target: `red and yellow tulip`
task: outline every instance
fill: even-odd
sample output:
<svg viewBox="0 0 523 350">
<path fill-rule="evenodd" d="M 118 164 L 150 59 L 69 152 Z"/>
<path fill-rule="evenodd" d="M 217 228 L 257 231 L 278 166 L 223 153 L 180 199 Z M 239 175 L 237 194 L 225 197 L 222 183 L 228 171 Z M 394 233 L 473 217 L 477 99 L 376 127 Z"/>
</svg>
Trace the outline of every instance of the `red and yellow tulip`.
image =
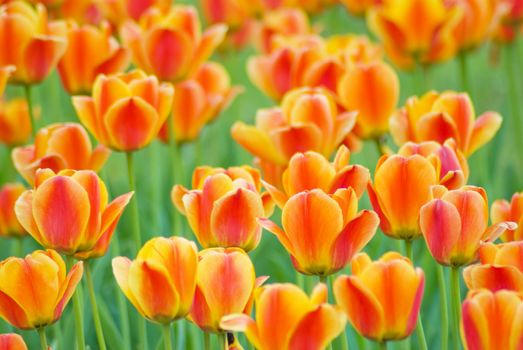
<svg viewBox="0 0 523 350">
<path fill-rule="evenodd" d="M 22 337 L 19 335 L 15 333 L 9 333 L 5 334 L 0 334 L 0 350 L 27 350 L 27 347 Z"/>
<path fill-rule="evenodd" d="M 5 88 L 10 77 L 15 70 L 16 69 L 15 67 L 11 65 L 6 65 L 8 66 L 4 66 L 0 67 L 0 96 L 3 95 Z"/>
<path fill-rule="evenodd" d="M 366 14 L 371 8 L 375 6 L 379 6 L 384 0 L 339 0 L 346 8 L 350 13 L 356 16 L 362 16 Z"/>
<path fill-rule="evenodd" d="M 104 18 L 108 20 L 117 27 L 129 19 L 138 20 L 152 8 L 159 11 L 167 11 L 172 2 L 171 0 L 105 0 L 101 1 L 95 0 L 96 4 Z"/>
<path fill-rule="evenodd" d="M 494 201 L 491 207 L 491 219 L 494 224 L 504 221 L 511 221 L 517 223 L 518 227 L 514 230 L 508 230 L 500 237 L 504 241 L 516 241 L 523 240 L 523 192 L 513 194 L 510 204 L 508 201 L 502 199 Z"/>
<path fill-rule="evenodd" d="M 0 188 L 0 237 L 21 237 L 26 235 L 27 233 L 17 220 L 14 209 L 16 200 L 26 189 L 21 183 L 7 183 Z"/>
<path fill-rule="evenodd" d="M 32 130 L 31 121 L 29 113 L 29 108 L 25 99 L 21 98 L 16 98 L 9 101 L 0 98 L 0 143 L 9 146 L 15 146 L 26 143 L 31 136 Z"/>
</svg>

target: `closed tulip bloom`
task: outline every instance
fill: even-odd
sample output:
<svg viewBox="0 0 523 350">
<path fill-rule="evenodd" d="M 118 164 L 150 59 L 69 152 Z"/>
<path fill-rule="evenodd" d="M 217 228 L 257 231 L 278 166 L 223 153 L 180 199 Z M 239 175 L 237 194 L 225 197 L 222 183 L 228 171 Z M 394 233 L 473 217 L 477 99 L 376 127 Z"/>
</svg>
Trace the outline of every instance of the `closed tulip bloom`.
<svg viewBox="0 0 523 350">
<path fill-rule="evenodd" d="M 498 349 L 515 350 L 519 350 L 523 341 L 523 303 L 521 294 L 516 292 L 503 290 L 497 292 L 493 292 L 486 290 L 475 290 L 469 292 L 462 306 L 461 336 L 466 350 L 494 350 Z"/>
<path fill-rule="evenodd" d="M 244 314 L 237 314 L 224 317 L 221 322 L 221 328 L 233 332 L 244 332 L 248 340 L 257 350 L 297 350 L 301 349 L 322 350 L 344 330 L 346 321 L 344 314 L 334 306 L 327 304 L 327 287 L 323 284 L 318 284 L 314 289 L 310 297 L 295 285 L 289 284 L 274 284 L 261 288 L 256 294 L 255 299 L 256 319 Z"/>
<path fill-rule="evenodd" d="M 438 184 L 438 172 L 432 162 L 418 154 L 409 156 L 394 155 L 390 156 L 385 155 L 379 161 L 374 176 L 374 183 L 369 185 L 368 190 L 370 199 L 373 207 L 380 217 L 380 227 L 385 234 L 396 239 L 412 240 L 422 235 L 419 225 L 419 211 L 421 207 L 432 199 L 431 187 Z"/>
<path fill-rule="evenodd" d="M 196 276 L 198 260 L 196 244 L 181 237 L 173 237 L 169 238 L 159 237 L 150 240 L 139 251 L 136 259 L 132 261 L 125 257 L 115 257 L 112 262 L 113 273 L 121 290 L 141 315 L 151 321 L 162 324 L 167 324 L 177 319 L 185 317 L 190 310 L 194 297 L 196 285 Z"/>
<path fill-rule="evenodd" d="M 356 110 L 359 112 L 355 129 L 356 134 L 364 139 L 377 138 L 388 132 L 389 126 L 389 119 L 396 109 L 399 97 L 399 80 L 397 75 L 393 69 L 386 63 L 379 61 L 375 61 L 371 63 L 361 63 L 350 66 L 339 82 L 337 88 L 337 93 L 344 108 L 348 110 Z"/>
<path fill-rule="evenodd" d="M 125 23 L 121 29 L 121 34 L 124 44 L 131 50 L 134 63 L 149 74 L 154 74 L 162 81 L 178 81 L 191 76 L 211 55 L 216 48 L 224 39 L 227 28 L 223 23 L 212 26 L 202 33 L 197 11 L 194 7 L 177 5 L 172 7 L 167 12 L 161 12 L 158 8 L 153 8 L 146 12 L 140 19 L 139 24 L 130 21 Z"/>
<path fill-rule="evenodd" d="M 27 233 L 17 220 L 14 209 L 15 203 L 18 198 L 26 189 L 21 183 L 7 183 L 0 188 L 0 237 L 21 237 L 26 235 Z"/>
<path fill-rule="evenodd" d="M 20 335 L 13 333 L 9 333 L 5 334 L 0 334 L 0 350 L 27 350 L 27 347 L 23 339 Z"/>
<path fill-rule="evenodd" d="M 111 36 L 111 31 L 108 25 L 104 24 L 100 27 L 96 27 L 92 25 L 87 25 L 79 26 L 73 22 L 68 29 L 67 36 L 69 44 L 65 53 L 58 65 L 58 71 L 65 90 L 72 95 L 77 95 L 90 94 L 96 78 L 99 74 L 112 74 L 124 71 L 129 64 L 130 60 L 130 54 L 128 50 L 120 46 L 114 37 Z M 89 59 L 82 60 L 78 57 L 89 57 Z"/>
<path fill-rule="evenodd" d="M 171 0 L 109 0 L 99 1 L 95 0 L 97 5 L 102 13 L 102 17 L 108 20 L 114 25 L 118 27 L 124 22 L 129 19 L 138 20 L 151 8 L 156 8 L 161 11 L 167 11 L 172 2 Z"/>
<path fill-rule="evenodd" d="M 241 313 L 250 314 L 254 290 L 265 278 L 256 280 L 254 267 L 248 255 L 242 250 L 238 248 L 210 248 L 200 252 L 196 276 L 197 280 L 195 296 L 188 318 L 206 332 L 224 332 L 220 327 L 220 319 L 227 315 Z"/>
<path fill-rule="evenodd" d="M 90 139 L 84 128 L 80 124 L 74 123 L 55 123 L 41 129 L 36 133 L 34 144 L 13 149 L 12 154 L 12 158 L 15 168 L 30 185 L 34 184 L 35 176 L 36 171 L 41 168 L 51 168 L 55 173 L 65 169 L 84 170 L 92 170 L 96 171 L 100 170 L 107 160 L 110 155 L 110 150 L 103 145 L 99 145 L 93 149 Z"/>
<path fill-rule="evenodd" d="M 261 183 L 259 171 L 245 165 L 244 167 L 232 167 L 228 169 L 204 167 L 197 167 L 193 175 L 193 189 L 189 190 L 180 185 L 174 186 L 171 193 L 172 200 L 177 209 L 186 216 L 192 230 L 200 243 L 204 248 L 217 247 L 238 247 L 248 252 L 257 246 L 261 238 L 261 228 L 255 220 L 271 215 L 273 206 L 270 197 L 267 193 L 261 195 Z"/>
<path fill-rule="evenodd" d="M 355 191 L 351 188 L 337 190 L 334 194 L 329 195 L 318 189 L 301 192 L 291 197 L 286 203 L 282 211 L 282 229 L 272 222 L 266 219 L 259 219 L 263 227 L 277 236 L 280 242 L 289 253 L 293 264 L 296 270 L 304 274 L 310 275 L 327 276 L 336 272 L 345 267 L 356 253 L 360 251 L 370 240 L 374 236 L 379 223 L 379 219 L 375 212 L 365 210 L 358 212 L 358 201 Z"/>
<path fill-rule="evenodd" d="M 504 221 L 511 221 L 517 223 L 518 227 L 513 230 L 508 230 L 501 236 L 501 240 L 506 241 L 516 241 L 523 240 L 523 192 L 514 193 L 510 202 L 502 199 L 494 201 L 491 207 L 491 219 L 493 223 L 498 223 Z"/>
<path fill-rule="evenodd" d="M 123 210 L 134 193 L 129 193 L 119 196 L 108 204 L 108 195 L 105 185 L 94 171 L 86 170 L 77 171 L 71 170 L 64 170 L 56 174 L 51 169 L 42 169 L 37 171 L 35 179 L 35 188 L 24 192 L 16 202 L 15 211 L 18 220 L 31 236 L 41 245 L 47 248 L 54 249 L 66 255 L 81 254 L 86 254 L 95 248 L 100 240 L 106 235 L 112 236 Z"/>
<path fill-rule="evenodd" d="M 67 273 L 65 263 L 59 254 L 53 250 L 42 251 L 38 250 L 22 258 L 10 257 L 0 263 L 0 316 L 13 326 L 19 329 L 33 329 L 47 326 L 57 321 L 61 315 L 82 277 L 83 271 L 83 263 L 79 262 L 72 266 L 71 270 Z"/>
<path fill-rule="evenodd" d="M 57 21 L 48 22 L 46 10 L 42 4 L 38 4 L 35 8 L 23 1 L 14 1 L 0 6 L 0 46 L 4 48 L 0 53 L 0 66 L 12 65 L 16 67 L 10 79 L 10 83 L 29 85 L 38 83 L 45 79 L 56 66 L 60 58 L 65 51 L 67 44 L 65 36 L 66 27 L 65 22 Z"/>
<path fill-rule="evenodd" d="M 140 70 L 111 76 L 99 75 L 93 87 L 92 97 L 86 96 L 73 96 L 73 104 L 80 120 L 99 142 L 114 150 L 128 152 L 137 150 L 147 146 L 157 135 L 161 127 L 166 120 L 171 109 L 174 92 L 172 85 L 165 83 L 159 83 L 155 76 L 148 76 Z"/>
<path fill-rule="evenodd" d="M 392 116 L 390 123 L 391 133 L 396 144 L 401 145 L 408 141 L 418 142 L 425 141 L 435 141 L 443 144 L 448 138 L 453 138 L 457 146 L 467 157 L 492 139 L 501 126 L 502 118 L 497 112 L 486 112 L 476 119 L 473 105 L 468 94 L 449 91 L 441 93 L 431 91 L 420 97 L 410 97 L 405 106 Z"/>
<path fill-rule="evenodd" d="M 3 95 L 6 86 L 10 76 L 14 72 L 16 68 L 11 65 L 7 65 L 9 66 L 4 66 L 0 67 L 0 96 Z"/>
<path fill-rule="evenodd" d="M 460 189 L 439 193 L 439 198 L 434 199 L 422 207 L 420 211 L 420 226 L 429 250 L 436 261 L 443 265 L 457 267 L 470 264 L 477 261 L 480 245 L 484 242 L 495 241 L 505 230 L 517 227 L 513 222 L 502 222 L 488 227 L 488 202 L 485 190 L 480 187 L 466 186 Z"/>
<path fill-rule="evenodd" d="M 32 129 L 28 106 L 26 100 L 22 98 L 17 98 L 7 101 L 0 98 L 0 143 L 9 146 L 15 146 L 26 143 L 31 136 Z"/>
<path fill-rule="evenodd" d="M 316 152 L 310 151 L 303 153 L 296 153 L 291 159 L 288 166 L 283 173 L 282 180 L 283 191 L 264 181 L 264 185 L 277 205 L 282 209 L 290 197 L 300 192 L 308 190 L 319 189 L 329 194 L 334 194 L 338 189 L 347 188 L 352 188 L 359 199 L 361 198 L 367 186 L 370 179 L 370 174 L 368 169 L 360 165 L 349 165 L 350 156 L 350 152 L 348 148 L 341 145 L 332 164 L 322 155 Z"/>
<path fill-rule="evenodd" d="M 424 292 L 425 279 L 423 271 L 419 268 L 415 268 L 410 260 L 395 252 L 388 252 L 378 260 L 372 261 L 366 253 L 359 253 L 352 261 L 352 276 L 343 275 L 337 278 L 334 283 L 334 293 L 337 304 L 343 309 L 352 325 L 359 333 L 365 337 L 379 342 L 403 339 L 409 336 L 415 328 Z"/>
</svg>

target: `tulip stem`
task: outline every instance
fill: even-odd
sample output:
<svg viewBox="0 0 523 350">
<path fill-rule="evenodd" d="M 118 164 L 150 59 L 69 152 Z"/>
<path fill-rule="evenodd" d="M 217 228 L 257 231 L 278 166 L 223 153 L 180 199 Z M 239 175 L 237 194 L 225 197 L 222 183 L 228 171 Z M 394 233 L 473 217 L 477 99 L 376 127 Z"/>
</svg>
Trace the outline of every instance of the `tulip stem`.
<svg viewBox="0 0 523 350">
<path fill-rule="evenodd" d="M 219 346 L 218 350 L 227 350 L 228 346 L 227 344 L 226 333 L 217 333 L 218 340 Z"/>
<path fill-rule="evenodd" d="M 183 165 L 181 157 L 181 151 L 175 137 L 175 123 L 173 114 L 171 113 L 168 120 L 169 126 L 169 148 L 171 153 L 172 169 L 172 180 L 174 184 L 183 184 Z M 173 204 L 172 209 L 172 223 L 173 235 L 180 235 L 182 230 L 182 225 L 181 216 L 177 214 L 177 210 Z"/>
<path fill-rule="evenodd" d="M 48 350 L 47 338 L 46 337 L 45 331 L 45 327 L 36 328 L 39 335 L 41 347 L 42 350 Z"/>
<path fill-rule="evenodd" d="M 441 325 L 441 350 L 448 350 L 448 328 L 449 324 L 448 319 L 448 310 L 447 293 L 445 280 L 444 271 L 442 266 L 438 264 L 437 269 L 437 279 L 439 288 L 440 300 Z"/>
<path fill-rule="evenodd" d="M 123 344 L 125 349 L 131 349 L 130 340 L 130 330 L 128 312 L 127 305 L 125 300 L 119 288 L 116 288 L 115 290 L 119 313 L 121 330 L 122 330 Z M 121 256 L 120 249 L 119 235 L 115 235 L 112 241 L 112 250 L 113 256 Z"/>
<path fill-rule="evenodd" d="M 73 295 L 73 304 L 75 320 L 75 327 L 77 343 L 77 350 L 85 350 L 85 341 L 83 325 L 83 314 L 81 308 L 81 297 L 79 293 L 80 283 L 76 289 Z M 67 260 L 70 269 L 74 263 L 74 258 L 71 256 L 67 256 Z"/>
<path fill-rule="evenodd" d="M 16 237 L 13 241 L 14 245 L 13 250 L 13 255 L 17 256 L 18 257 L 23 257 L 24 249 L 23 245 L 24 241 L 23 242 L 23 237 Z"/>
<path fill-rule="evenodd" d="M 412 244 L 412 240 L 405 240 L 405 254 L 407 258 L 413 262 L 413 257 Z"/>
<path fill-rule="evenodd" d="M 209 334 L 209 332 L 204 331 L 204 350 L 211 350 L 210 332 Z"/>
<path fill-rule="evenodd" d="M 164 349 L 167 350 L 172 350 L 171 330 L 171 325 L 169 324 L 164 324 L 166 325 L 162 325 L 163 338 L 164 342 Z"/>
<path fill-rule="evenodd" d="M 508 44 L 505 49 L 506 63 L 506 70 L 508 82 L 510 103 L 513 125 L 512 125 L 514 145 L 519 150 L 523 149 L 523 139 L 521 135 L 522 128 L 520 119 L 521 115 L 517 85 L 517 73 L 515 70 L 515 62 L 517 61 L 515 44 Z M 519 171 L 523 170 L 523 157 L 517 156 Z"/>
<path fill-rule="evenodd" d="M 451 270 L 451 282 L 452 302 L 453 308 L 454 330 L 455 331 L 454 338 L 454 349 L 460 349 L 460 331 L 461 309 L 461 303 L 459 273 L 459 267 L 453 266 Z"/>
<path fill-rule="evenodd" d="M 92 271 L 91 265 L 89 261 L 85 261 L 84 263 L 86 275 L 86 280 L 89 292 L 89 295 L 91 302 L 93 316 L 93 320 L 95 325 L 95 330 L 100 350 L 107 350 L 104 338 L 103 330 L 101 322 L 95 293 L 94 289 L 94 285 L 92 277 Z"/>
<path fill-rule="evenodd" d="M 382 137 L 378 137 L 374 138 L 374 142 L 378 151 L 379 155 L 382 156 L 386 154 L 387 154 L 387 150 L 386 141 L 384 136 L 380 136 Z"/>
<path fill-rule="evenodd" d="M 28 113 L 31 121 L 31 130 L 33 139 L 34 141 L 35 137 L 37 129 L 33 108 L 32 89 L 30 85 L 25 85 L 24 87 L 24 91 L 28 109 Z"/>
<path fill-rule="evenodd" d="M 460 73 L 461 81 L 461 88 L 463 92 L 467 92 L 470 96 L 469 90 L 468 75 L 468 63 L 467 65 L 468 60 L 467 59 L 468 55 L 466 51 L 461 51 L 458 56 L 459 58 Z"/>
<path fill-rule="evenodd" d="M 133 197 L 131 200 L 131 209 L 132 221 L 133 235 L 135 242 L 135 246 L 137 252 L 141 248 L 141 239 L 140 228 L 139 215 L 138 200 L 136 190 L 134 171 L 133 152 L 127 152 L 126 155 L 128 175 L 129 187 L 131 191 L 135 192 Z"/>
<path fill-rule="evenodd" d="M 379 349 L 382 350 L 387 350 L 387 342 L 385 341 L 380 341 L 379 344 Z"/>
</svg>

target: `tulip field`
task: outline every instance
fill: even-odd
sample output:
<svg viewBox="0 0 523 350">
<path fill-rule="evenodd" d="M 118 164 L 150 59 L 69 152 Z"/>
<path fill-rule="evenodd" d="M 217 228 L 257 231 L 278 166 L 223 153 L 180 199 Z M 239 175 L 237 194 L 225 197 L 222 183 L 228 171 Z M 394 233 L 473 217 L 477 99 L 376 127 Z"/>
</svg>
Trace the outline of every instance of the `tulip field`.
<svg viewBox="0 0 523 350">
<path fill-rule="evenodd" d="M 61 350 L 184 350 L 335 350 L 360 349 L 523 350 L 523 0 L 0 0 L 0 350 L 46 349 Z"/>
</svg>

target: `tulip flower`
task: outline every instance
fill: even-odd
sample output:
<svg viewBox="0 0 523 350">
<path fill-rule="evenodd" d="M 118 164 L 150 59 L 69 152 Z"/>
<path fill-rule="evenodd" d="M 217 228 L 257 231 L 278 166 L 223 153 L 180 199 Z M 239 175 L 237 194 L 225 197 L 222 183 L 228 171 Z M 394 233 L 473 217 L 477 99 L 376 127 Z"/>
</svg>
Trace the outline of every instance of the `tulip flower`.
<svg viewBox="0 0 523 350">
<path fill-rule="evenodd" d="M 260 0 L 265 10 L 275 9 L 283 7 L 300 7 L 305 11 L 310 14 L 315 14 L 319 13 L 329 6 L 336 4 L 336 0 Z"/>
<path fill-rule="evenodd" d="M 215 24 L 218 23 L 224 23 L 231 27 L 232 30 L 235 30 L 242 26 L 242 24 L 258 10 L 257 1 L 251 2 L 247 2 L 239 0 L 201 0 L 200 2 L 202 10 L 202 13 L 207 23 Z"/>
<path fill-rule="evenodd" d="M 389 118 L 394 113 L 399 97 L 399 80 L 397 75 L 391 67 L 385 63 L 380 61 L 375 61 L 371 63 L 363 63 L 352 65 L 346 72 L 340 80 L 337 87 L 337 93 L 340 99 L 341 105 L 348 110 L 356 110 L 359 112 L 355 129 L 356 134 L 365 139 L 382 137 L 389 130 Z"/>
<path fill-rule="evenodd" d="M 0 188 L 0 237 L 24 237 L 27 233 L 17 220 L 14 209 L 15 203 L 18 198 L 26 189 L 21 183 L 7 183 Z"/>
<path fill-rule="evenodd" d="M 418 142 L 431 140 L 443 144 L 448 138 L 453 138 L 458 148 L 468 157 L 473 153 L 492 139 L 501 126 L 502 118 L 497 112 L 487 112 L 476 119 L 473 105 L 468 94 L 449 91 L 442 93 L 431 91 L 420 97 L 412 97 L 408 99 L 405 107 L 392 116 L 390 123 L 391 133 L 396 144 L 401 145 L 408 141 Z"/>
<path fill-rule="evenodd" d="M 73 21 L 79 24 L 90 24 L 94 25 L 99 24 L 102 20 L 102 15 L 100 7 L 105 4 L 109 4 L 109 1 L 87 0 L 64 0 L 63 4 L 58 9 L 62 16 L 60 17 L 75 20 Z"/>
<path fill-rule="evenodd" d="M 236 96 L 242 89 L 231 85 L 228 73 L 219 63 L 207 62 L 200 67 L 193 78 L 179 83 L 175 87 L 175 91 L 172 112 L 174 120 L 174 133 L 177 142 L 184 142 L 191 141 L 197 138 L 205 125 L 214 121 L 221 112 L 226 109 Z M 169 137 L 168 122 L 163 124 L 159 136 L 163 142 L 168 142 Z"/>
<path fill-rule="evenodd" d="M 518 228 L 514 230 L 508 230 L 501 236 L 501 240 L 506 241 L 516 241 L 523 240 L 523 192 L 513 194 L 510 204 L 507 200 L 498 200 L 494 201 L 491 207 L 491 219 L 494 224 L 504 221 L 510 221 L 518 223 Z"/>
<path fill-rule="evenodd" d="M 343 309 L 352 325 L 360 334 L 367 338 L 380 342 L 403 339 L 409 336 L 415 327 L 419 312 L 424 291 L 425 279 L 423 271 L 413 266 L 410 260 L 395 252 L 388 252 L 376 261 L 372 261 L 367 254 L 361 253 L 352 259 L 352 276 L 343 275 L 337 278 L 334 283 L 334 293 L 337 304 Z"/>
<path fill-rule="evenodd" d="M 309 275 L 316 275 L 323 277 L 334 273 L 345 267 L 354 255 L 360 251 L 370 240 L 376 232 L 379 222 L 378 216 L 374 212 L 366 210 L 358 212 L 358 201 L 355 191 L 351 188 L 337 190 L 334 194 L 329 195 L 319 189 L 301 192 L 292 196 L 285 204 L 282 211 L 282 223 L 283 229 L 267 219 L 260 219 L 260 223 L 263 227 L 277 236 L 280 242 L 289 253 L 293 264 L 297 271 Z"/>
<path fill-rule="evenodd" d="M 258 350 L 272 350 L 325 349 L 334 338 L 344 330 L 346 320 L 344 314 L 336 308 L 326 303 L 327 299 L 327 286 L 319 283 L 314 289 L 310 298 L 294 284 L 273 284 L 262 288 L 255 296 L 255 304 L 256 314 L 254 319 L 244 314 L 237 314 L 224 317 L 220 323 L 221 328 L 233 332 L 244 332 L 248 340 Z"/>
<path fill-rule="evenodd" d="M 157 8 L 153 8 L 146 12 L 140 19 L 139 24 L 130 21 L 125 23 L 121 29 L 121 36 L 125 45 L 131 50 L 134 63 L 139 67 L 150 74 L 154 74 L 162 81 L 179 81 L 193 75 L 197 70 L 211 55 L 216 48 L 224 39 L 227 27 L 222 24 L 212 26 L 202 33 L 197 11 L 194 7 L 177 5 L 172 7 L 164 13 Z"/>
<path fill-rule="evenodd" d="M 128 50 L 120 46 L 114 37 L 111 36 L 111 31 L 107 24 L 103 24 L 100 28 L 90 25 L 79 26 L 73 23 L 68 29 L 67 36 L 69 44 L 65 53 L 58 65 L 58 70 L 63 85 L 66 91 L 72 95 L 77 95 L 90 94 L 96 78 L 99 74 L 114 74 L 124 71 L 128 65 L 130 60 L 130 54 Z M 79 57 L 89 57 L 89 59 L 79 59 Z"/>
<path fill-rule="evenodd" d="M 0 46 L 4 48 L 0 53 L 0 66 L 12 65 L 16 67 L 10 79 L 11 83 L 30 85 L 39 83 L 47 77 L 56 66 L 58 61 L 65 51 L 67 44 L 65 36 L 66 27 L 65 22 L 57 21 L 48 22 L 45 5 L 39 4 L 34 8 L 29 4 L 23 1 L 14 1 L 0 6 Z"/>
<path fill-rule="evenodd" d="M 108 204 L 108 195 L 105 185 L 99 178 L 94 171 L 86 170 L 64 170 L 56 174 L 50 169 L 41 169 L 36 172 L 34 189 L 25 191 L 18 199 L 15 205 L 15 212 L 19 221 L 26 231 L 41 245 L 47 248 L 54 249 L 66 255 L 72 255 L 77 254 L 78 258 L 88 255 L 105 239 L 112 236 L 121 215 L 133 194 L 129 193 L 120 196 Z"/>
<path fill-rule="evenodd" d="M 31 136 L 32 130 L 31 119 L 29 113 L 29 108 L 27 103 L 24 99 L 16 98 L 15 99 L 8 101 L 0 99 L 0 143 L 9 146 L 14 146 L 24 144 Z"/>
<path fill-rule="evenodd" d="M 20 335 L 13 333 L 9 333 L 5 334 L 0 334 L 0 350 L 27 350 L 27 347 L 23 339 Z"/>
<path fill-rule="evenodd" d="M 269 216 L 272 212 L 272 202 L 268 194 L 261 194 L 261 184 L 259 171 L 245 165 L 244 167 L 232 167 L 228 169 L 219 168 L 201 167 L 196 168 L 193 175 L 193 189 L 189 190 L 180 185 L 174 186 L 171 193 L 172 202 L 180 212 L 186 216 L 192 230 L 200 243 L 204 248 L 217 247 L 238 247 L 248 252 L 257 246 L 261 238 L 261 228 L 257 222 L 257 218 Z"/>
<path fill-rule="evenodd" d="M 168 324 L 177 319 L 185 317 L 190 310 L 194 297 L 196 285 L 196 276 L 198 260 L 196 244 L 181 237 L 174 237 L 168 238 L 158 237 L 150 240 L 140 249 L 136 259 L 132 261 L 125 257 L 115 257 L 112 262 L 113 274 L 121 290 L 142 316 L 153 322 L 164 324 Z"/>
<path fill-rule="evenodd" d="M 102 17 L 110 21 L 114 25 L 118 27 L 128 19 L 138 20 L 152 8 L 158 9 L 160 11 L 167 11 L 172 2 L 171 0 L 106 0 L 102 1 L 97 1 L 96 3 L 102 13 Z"/>
<path fill-rule="evenodd" d="M 349 149 L 341 145 L 332 164 L 321 154 L 311 151 L 303 153 L 296 153 L 291 159 L 288 166 L 283 173 L 282 180 L 283 191 L 264 181 L 264 185 L 277 205 L 282 209 L 290 197 L 300 192 L 308 190 L 319 189 L 329 194 L 334 194 L 338 189 L 347 188 L 352 188 L 358 199 L 362 196 L 370 179 L 369 170 L 363 166 L 357 165 L 349 165 L 350 153 Z"/>
<path fill-rule="evenodd" d="M 502 11 L 502 17 L 500 23 L 496 29 L 495 36 L 496 41 L 503 43 L 512 43 L 517 36 L 518 30 L 520 30 L 520 26 L 523 21 L 523 1 L 519 0 L 507 0 L 497 5 L 506 7 Z"/>
<path fill-rule="evenodd" d="M 500 349 L 513 350 L 520 349 L 523 342 L 523 331 L 522 327 L 523 317 L 523 303 L 521 294 L 511 291 L 504 291 L 493 292 L 486 290 L 475 290 L 469 292 L 463 304 L 462 309 L 461 335 L 465 348 L 469 350 L 481 349 L 488 350 Z"/>
<path fill-rule="evenodd" d="M 0 316 L 14 327 L 21 329 L 31 329 L 44 327 L 53 323 L 58 320 L 81 279 L 83 272 L 83 262 L 76 263 L 67 275 L 65 263 L 59 254 L 52 250 L 43 251 L 39 250 L 32 253 L 24 258 L 8 258 L 0 263 Z"/>
<path fill-rule="evenodd" d="M 97 78 L 93 87 L 92 97 L 86 96 L 73 96 L 73 104 L 80 120 L 99 142 L 115 150 L 129 152 L 140 149 L 148 145 L 157 135 L 162 125 L 166 120 L 171 109 L 174 91 L 172 85 L 165 83 L 159 83 L 156 77 L 147 75 L 141 71 L 136 70 L 129 73 L 107 76 L 101 75 Z"/>
<path fill-rule="evenodd" d="M 227 315 L 241 313 L 250 314 L 254 289 L 260 285 L 267 277 L 256 279 L 253 265 L 248 255 L 242 250 L 238 248 L 211 248 L 200 251 L 198 266 L 196 274 L 197 278 L 195 296 L 188 318 L 206 332 L 224 332 L 220 327 L 220 319 Z"/>
<path fill-rule="evenodd" d="M 67 169 L 84 170 L 92 170 L 96 171 L 100 170 L 110 155 L 110 150 L 103 145 L 99 145 L 93 149 L 89 137 L 84 129 L 80 124 L 72 123 L 55 123 L 41 129 L 37 132 L 35 139 L 34 144 L 13 149 L 12 154 L 13 163 L 18 171 L 29 184 L 34 184 L 36 171 L 41 168 L 49 168 L 56 172 Z"/>
<path fill-rule="evenodd" d="M 339 0 L 351 14 L 357 16 L 363 16 L 369 10 L 374 6 L 379 6 L 379 4 L 383 1 L 381 0 Z"/>
<path fill-rule="evenodd" d="M 422 235 L 419 225 L 419 211 L 421 207 L 432 199 L 431 186 L 438 184 L 438 173 L 433 163 L 418 154 L 408 156 L 395 155 L 391 156 L 384 155 L 378 162 L 374 177 L 374 183 L 368 186 L 369 197 L 373 207 L 380 217 L 380 227 L 385 234 L 391 237 L 409 241 Z"/>
<path fill-rule="evenodd" d="M 9 78 L 16 68 L 11 65 L 6 66 L 0 67 L 0 96 L 3 95 L 6 86 Z"/>
</svg>

